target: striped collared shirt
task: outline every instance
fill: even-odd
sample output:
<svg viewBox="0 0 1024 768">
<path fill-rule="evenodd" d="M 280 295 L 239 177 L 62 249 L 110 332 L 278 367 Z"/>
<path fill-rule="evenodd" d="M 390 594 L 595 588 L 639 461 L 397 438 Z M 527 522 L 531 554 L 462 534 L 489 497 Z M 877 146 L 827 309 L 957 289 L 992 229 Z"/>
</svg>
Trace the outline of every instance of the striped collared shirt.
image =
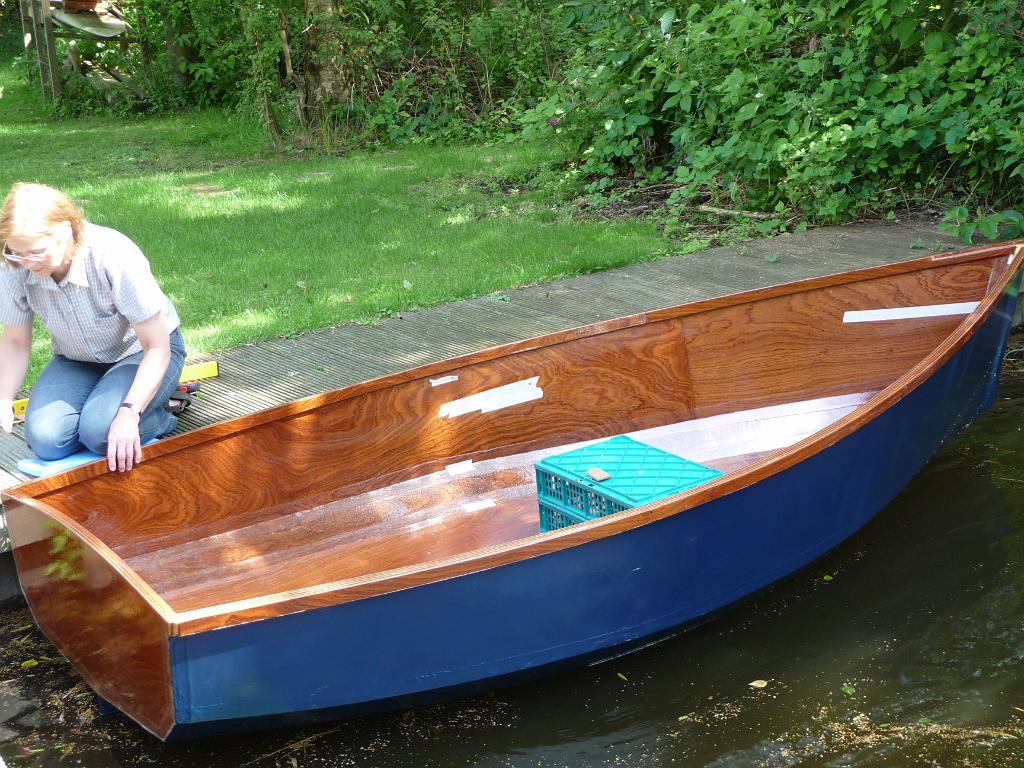
<svg viewBox="0 0 1024 768">
<path fill-rule="evenodd" d="M 129 238 L 114 230 L 87 223 L 82 245 L 67 274 L 58 284 L 50 276 L 40 278 L 26 269 L 11 264 L 0 268 L 0 324 L 7 326 L 31 325 L 35 314 L 51 333 L 53 353 L 75 360 L 91 362 L 113 363 L 140 351 L 142 347 L 132 326 L 162 312 L 170 332 L 179 326 L 179 319 L 174 306 L 159 287 L 142 252 Z"/>
</svg>

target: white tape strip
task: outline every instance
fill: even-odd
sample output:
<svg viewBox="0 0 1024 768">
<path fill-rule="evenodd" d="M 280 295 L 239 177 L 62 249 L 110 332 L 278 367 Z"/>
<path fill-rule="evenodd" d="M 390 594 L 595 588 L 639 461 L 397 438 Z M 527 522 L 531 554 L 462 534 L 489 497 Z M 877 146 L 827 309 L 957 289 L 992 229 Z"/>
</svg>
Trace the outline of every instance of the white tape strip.
<svg viewBox="0 0 1024 768">
<path fill-rule="evenodd" d="M 847 311 L 843 317 L 843 323 L 849 323 L 868 322 L 962 315 L 970 314 L 978 307 L 980 302 L 964 302 L 936 305 L 854 311 Z"/>
<path fill-rule="evenodd" d="M 430 385 L 434 387 L 457 381 L 458 381 L 458 376 L 454 375 L 450 375 L 442 377 L 435 379 L 430 379 Z"/>
<path fill-rule="evenodd" d="M 446 466 L 446 471 L 450 476 L 454 476 L 467 473 L 472 471 L 474 467 L 473 460 L 467 460 L 465 461 Z"/>
<path fill-rule="evenodd" d="M 538 399 L 543 398 L 543 390 L 538 387 L 539 377 L 538 376 L 474 394 L 442 405 L 439 410 L 439 418 L 451 418 L 473 412 L 487 413 L 504 408 Z"/>
<path fill-rule="evenodd" d="M 482 500 L 475 502 L 467 503 L 463 505 L 463 509 L 467 512 L 473 512 L 488 508 L 492 508 L 496 506 L 496 503 L 492 500 Z"/>
</svg>

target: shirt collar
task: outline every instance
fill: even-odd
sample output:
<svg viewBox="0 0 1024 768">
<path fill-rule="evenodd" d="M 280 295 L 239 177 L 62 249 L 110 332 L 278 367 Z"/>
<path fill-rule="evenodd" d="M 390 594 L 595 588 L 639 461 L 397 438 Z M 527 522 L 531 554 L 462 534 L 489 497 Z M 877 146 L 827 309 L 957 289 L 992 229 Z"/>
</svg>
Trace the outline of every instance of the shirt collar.
<svg viewBox="0 0 1024 768">
<path fill-rule="evenodd" d="M 27 275 L 26 282 L 41 286 L 45 288 L 56 288 L 60 285 L 69 284 L 74 284 L 81 287 L 88 288 L 89 283 L 84 254 L 81 254 L 71 261 L 70 267 L 68 273 L 60 283 L 53 281 L 51 277 L 40 278 L 36 274 L 26 269 Z"/>
<path fill-rule="evenodd" d="M 66 281 L 85 288 L 89 287 L 89 283 L 86 266 L 85 253 L 80 253 L 76 258 L 72 260 L 69 271 L 65 278 Z"/>
</svg>

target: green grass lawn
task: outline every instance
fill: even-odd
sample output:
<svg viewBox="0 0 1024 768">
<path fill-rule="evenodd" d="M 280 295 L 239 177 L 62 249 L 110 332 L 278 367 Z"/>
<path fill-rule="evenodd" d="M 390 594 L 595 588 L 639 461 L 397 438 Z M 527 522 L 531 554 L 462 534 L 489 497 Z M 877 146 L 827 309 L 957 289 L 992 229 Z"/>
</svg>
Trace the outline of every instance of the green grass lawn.
<svg viewBox="0 0 1024 768">
<path fill-rule="evenodd" d="M 520 178 L 559 160 L 559 147 L 509 144 L 444 148 L 421 146 L 332 157 L 286 156 L 271 152 L 259 127 L 216 111 L 143 119 L 101 117 L 59 122 L 49 117 L 36 90 L 25 83 L 19 69 L 0 63 L 0 188 L 4 193 L 15 180 L 36 181 L 57 186 L 82 203 L 89 220 L 119 229 L 137 242 L 148 256 L 159 281 L 178 307 L 189 352 L 209 352 L 354 321 L 368 322 L 387 314 L 654 258 L 676 248 L 647 221 L 604 222 L 574 219 L 529 193 L 496 190 L 496 179 Z M 48 357 L 47 341 L 37 339 L 30 381 Z"/>
</svg>

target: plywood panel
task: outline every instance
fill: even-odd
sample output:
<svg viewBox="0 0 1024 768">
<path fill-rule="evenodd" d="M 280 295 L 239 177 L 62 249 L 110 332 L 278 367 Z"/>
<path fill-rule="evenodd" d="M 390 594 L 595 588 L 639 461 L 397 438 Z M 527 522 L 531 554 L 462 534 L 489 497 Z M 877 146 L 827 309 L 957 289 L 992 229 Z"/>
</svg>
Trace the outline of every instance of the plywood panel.
<svg viewBox="0 0 1024 768">
<path fill-rule="evenodd" d="M 685 327 L 697 415 L 702 416 L 817 397 L 882 389 L 930 353 L 940 341 L 965 319 L 965 315 L 870 323 L 843 323 L 846 311 L 978 301 L 985 295 L 992 269 L 991 261 L 974 264 L 958 265 L 787 295 L 718 309 L 687 318 Z"/>
<path fill-rule="evenodd" d="M 25 596 L 38 625 L 103 698 L 129 714 L 157 736 L 165 737 L 174 722 L 168 651 L 168 625 L 147 599 L 107 560 L 96 544 L 28 504 L 9 498 L 4 505 L 14 545 L 14 555 Z"/>
</svg>

